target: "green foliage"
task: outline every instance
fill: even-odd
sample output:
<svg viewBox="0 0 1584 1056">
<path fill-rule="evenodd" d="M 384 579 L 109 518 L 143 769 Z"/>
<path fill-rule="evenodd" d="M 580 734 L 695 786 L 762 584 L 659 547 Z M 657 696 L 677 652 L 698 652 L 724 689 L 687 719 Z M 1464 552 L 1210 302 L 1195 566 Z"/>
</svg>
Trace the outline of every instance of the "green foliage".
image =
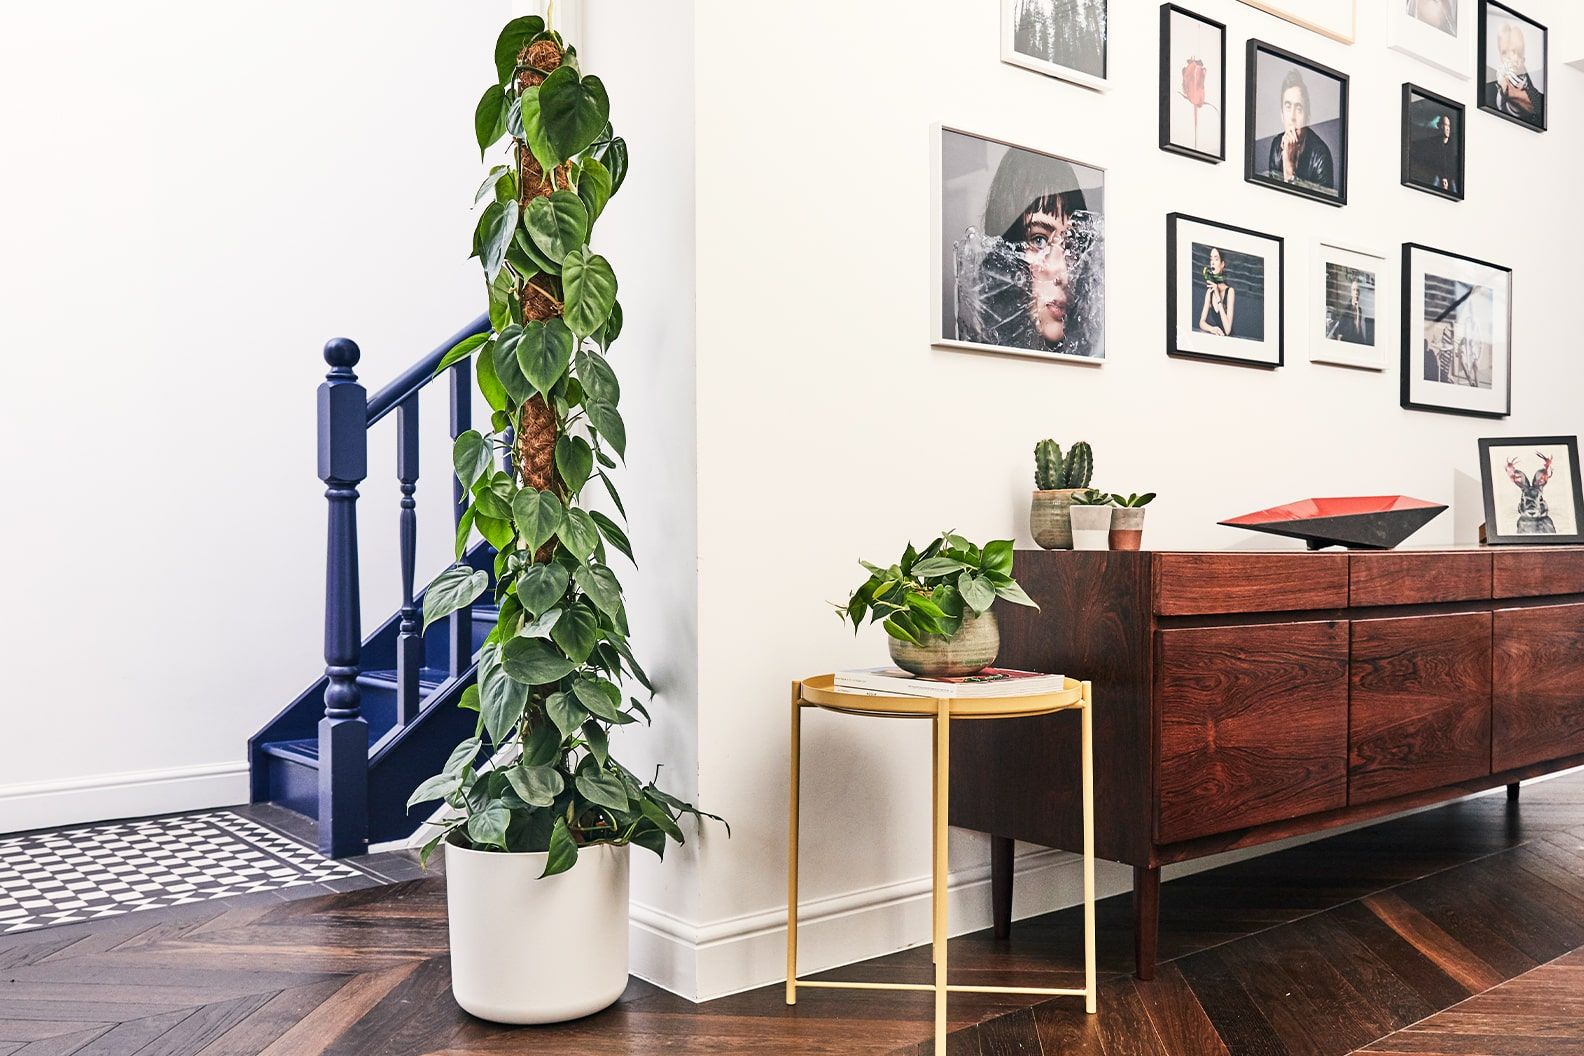
<svg viewBox="0 0 1584 1056">
<path fill-rule="evenodd" d="M 1063 465 L 1063 458 L 1060 446 L 1054 440 L 1046 439 L 1037 443 L 1034 450 L 1036 467 L 1035 472 L 1036 487 L 1040 490 L 1054 490 L 1059 488 Z"/>
<path fill-rule="evenodd" d="M 1073 505 L 1082 506 L 1104 506 L 1112 504 L 1113 496 L 1101 491 L 1093 489 L 1085 489 L 1074 494 L 1071 501 Z"/>
<path fill-rule="evenodd" d="M 1157 497 L 1156 493 L 1135 494 L 1125 496 L 1116 493 L 1110 497 L 1113 504 L 1123 508 L 1140 508 L 1146 506 Z"/>
<path fill-rule="evenodd" d="M 997 596 L 1016 604 L 1038 608 L 1012 577 L 1013 541 L 1000 539 L 979 547 L 954 532 L 947 532 L 920 551 L 909 542 L 900 560 L 887 568 L 860 562 L 871 574 L 843 605 L 836 606 L 840 617 L 851 622 L 855 630 L 866 620 L 880 623 L 891 637 L 914 643 L 928 636 L 952 637 L 960 627 L 965 611 L 981 614 L 989 610 Z"/>
<path fill-rule="evenodd" d="M 1094 466 L 1092 450 L 1087 442 L 1079 441 L 1072 446 L 1063 464 L 1060 488 L 1087 488 L 1091 482 Z"/>
<path fill-rule="evenodd" d="M 626 177 L 627 147 L 610 129 L 608 99 L 599 78 L 580 74 L 572 51 L 536 16 L 508 22 L 494 48 L 495 79 L 475 109 L 475 137 L 485 152 L 509 135 L 513 164 L 492 166 L 474 200 L 482 209 L 472 237 L 489 299 L 491 331 L 462 340 L 441 359 L 442 370 L 473 357 L 478 386 L 493 412 L 489 432 L 469 430 L 455 440 L 452 463 L 468 497 L 455 545 L 459 560 L 475 532 L 497 549 L 493 576 L 460 563 L 442 573 L 424 593 L 425 628 L 492 592 L 498 619 L 480 656 L 477 684 L 465 691 L 459 706 L 478 713 L 475 735 L 457 747 L 442 772 L 420 785 L 408 807 L 441 801 L 451 808 L 423 856 L 443 839 L 484 850 L 548 852 L 547 876 L 572 867 L 581 845 L 630 842 L 662 855 L 669 840 L 682 841 L 681 816 L 713 817 L 637 778 L 610 755 L 610 729 L 650 718 L 643 702 L 621 689 L 626 679 L 652 694 L 653 686 L 632 652 L 621 582 L 608 561 L 612 550 L 632 560 L 631 542 L 617 520 L 589 508 L 583 491 L 595 475 L 618 514 L 625 518 L 618 492 L 606 472 L 627 449 L 618 381 L 606 355 L 622 329 L 615 272 L 589 245 L 593 226 Z M 523 404 L 538 397 L 555 414 L 555 484 L 538 490 L 498 465 L 511 450 L 506 431 L 522 435 Z M 528 46 L 547 39 L 563 52 L 563 62 L 536 87 L 519 84 Z M 517 165 L 527 156 L 553 177 L 555 190 L 518 202 L 526 183 Z M 532 283 L 537 303 L 562 306 L 548 318 L 525 318 L 523 304 Z"/>
</svg>

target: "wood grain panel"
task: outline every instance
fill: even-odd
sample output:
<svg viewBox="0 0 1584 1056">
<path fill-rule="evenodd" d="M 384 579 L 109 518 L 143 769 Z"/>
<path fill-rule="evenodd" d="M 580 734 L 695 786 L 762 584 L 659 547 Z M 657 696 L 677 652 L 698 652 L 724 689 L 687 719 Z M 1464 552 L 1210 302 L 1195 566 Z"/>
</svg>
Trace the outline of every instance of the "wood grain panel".
<svg viewBox="0 0 1584 1056">
<path fill-rule="evenodd" d="M 1494 596 L 1498 598 L 1536 597 L 1567 594 L 1584 593 L 1584 549 L 1536 547 L 1532 549 L 1493 551 Z"/>
<path fill-rule="evenodd" d="M 1479 613 L 1353 621 L 1351 659 L 1350 803 L 1364 803 L 1450 784 L 1490 773 L 1491 721 L 1491 613 Z"/>
<path fill-rule="evenodd" d="M 1298 611 L 1346 607 L 1348 603 L 1348 555 L 1344 553 L 1163 553 L 1154 555 L 1154 610 L 1161 615 L 1184 615 Z"/>
<path fill-rule="evenodd" d="M 1162 844 L 1341 807 L 1346 803 L 1348 699 L 1348 642 L 1346 622 L 1312 622 L 1231 627 L 1166 629 L 1157 633 L 1157 691 L 1160 713 L 1157 783 L 1159 791 L 1158 836 Z"/>
<path fill-rule="evenodd" d="M 1350 554 L 1350 606 L 1355 607 L 1449 602 L 1487 599 L 1492 596 L 1492 555 L 1484 550 L 1463 552 L 1357 552 Z"/>
<path fill-rule="evenodd" d="M 1498 610 L 1494 615 L 1493 712 L 1493 767 L 1500 771 L 1584 752 L 1584 604 L 1526 609 Z"/>
</svg>

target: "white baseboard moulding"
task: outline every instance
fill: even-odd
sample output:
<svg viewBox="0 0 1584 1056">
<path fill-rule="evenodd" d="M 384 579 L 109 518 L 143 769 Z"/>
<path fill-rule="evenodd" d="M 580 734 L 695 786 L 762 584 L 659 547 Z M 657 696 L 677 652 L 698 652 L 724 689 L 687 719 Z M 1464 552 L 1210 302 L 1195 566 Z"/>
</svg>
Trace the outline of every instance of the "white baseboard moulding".
<svg viewBox="0 0 1584 1056">
<path fill-rule="evenodd" d="M 162 769 L 91 775 L 86 777 L 0 786 L 0 831 L 4 833 L 238 805 L 249 802 L 249 772 L 246 760 Z"/>
</svg>

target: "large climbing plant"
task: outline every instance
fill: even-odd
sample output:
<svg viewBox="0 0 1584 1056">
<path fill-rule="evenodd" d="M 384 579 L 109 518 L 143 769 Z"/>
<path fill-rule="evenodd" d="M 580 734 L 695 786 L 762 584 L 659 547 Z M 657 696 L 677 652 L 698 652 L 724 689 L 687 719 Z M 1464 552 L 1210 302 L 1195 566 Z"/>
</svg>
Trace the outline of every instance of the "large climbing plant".
<svg viewBox="0 0 1584 1056">
<path fill-rule="evenodd" d="M 616 278 L 608 261 L 590 248 L 591 228 L 627 174 L 627 146 L 610 128 L 608 96 L 599 78 L 580 74 L 575 50 L 535 15 L 508 22 L 495 46 L 496 77 L 476 107 L 475 126 L 481 156 L 509 138 L 510 163 L 491 167 L 474 203 L 485 202 L 472 241 L 487 284 L 491 330 L 460 342 L 442 359 L 440 370 L 472 358 L 479 387 L 492 412 L 489 432 L 468 431 L 455 440 L 453 466 L 470 499 L 458 528 L 455 564 L 429 585 L 424 602 L 425 628 L 480 598 L 493 585 L 499 616 L 480 653 L 477 684 L 465 692 L 460 706 L 479 712 L 474 736 L 457 746 L 443 771 L 416 789 L 408 806 L 441 799 L 453 809 L 423 855 L 444 839 L 482 850 L 548 852 L 546 876 L 572 867 L 580 845 L 632 843 L 663 855 L 668 840 L 682 841 L 681 816 L 710 817 L 631 773 L 609 754 L 612 728 L 649 718 L 643 703 L 621 691 L 624 678 L 654 692 L 631 650 L 621 585 L 607 560 L 614 549 L 632 561 L 629 539 L 617 521 L 584 503 L 584 492 L 596 476 L 625 523 L 621 499 L 608 473 L 626 453 L 618 381 L 605 356 L 622 329 Z M 496 548 L 493 577 L 461 561 L 475 531 Z"/>
</svg>

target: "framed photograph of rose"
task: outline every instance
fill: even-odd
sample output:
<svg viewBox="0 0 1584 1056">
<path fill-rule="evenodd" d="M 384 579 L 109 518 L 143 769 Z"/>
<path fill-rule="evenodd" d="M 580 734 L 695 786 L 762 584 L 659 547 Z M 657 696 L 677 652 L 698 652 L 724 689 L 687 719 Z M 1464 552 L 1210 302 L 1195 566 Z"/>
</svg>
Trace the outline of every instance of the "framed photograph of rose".
<svg viewBox="0 0 1584 1056">
<path fill-rule="evenodd" d="M 1160 149 L 1214 164 L 1226 160 L 1226 29 L 1223 24 L 1167 2 L 1161 7 Z"/>
</svg>

